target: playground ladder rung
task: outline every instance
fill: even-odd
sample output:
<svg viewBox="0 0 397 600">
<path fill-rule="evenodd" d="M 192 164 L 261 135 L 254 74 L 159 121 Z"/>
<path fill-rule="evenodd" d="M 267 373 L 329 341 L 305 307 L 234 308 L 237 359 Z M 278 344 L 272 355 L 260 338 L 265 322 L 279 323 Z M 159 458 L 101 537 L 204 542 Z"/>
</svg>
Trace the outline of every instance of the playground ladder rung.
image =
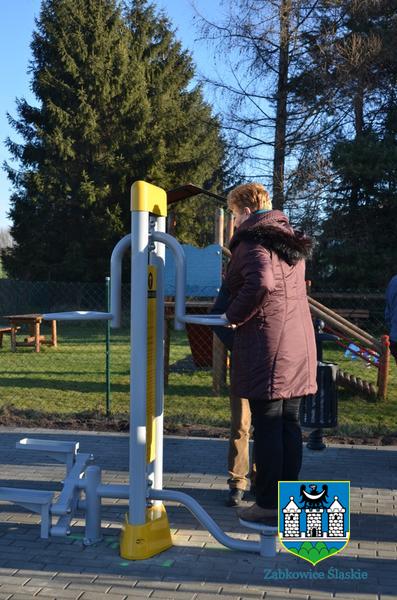
<svg viewBox="0 0 397 600">
<path fill-rule="evenodd" d="M 41 538 L 47 539 L 49 537 L 50 517 L 50 508 L 54 493 L 49 491 L 29 489 L 19 488 L 0 487 L 0 500 L 21 505 L 28 510 L 41 515 Z"/>
</svg>

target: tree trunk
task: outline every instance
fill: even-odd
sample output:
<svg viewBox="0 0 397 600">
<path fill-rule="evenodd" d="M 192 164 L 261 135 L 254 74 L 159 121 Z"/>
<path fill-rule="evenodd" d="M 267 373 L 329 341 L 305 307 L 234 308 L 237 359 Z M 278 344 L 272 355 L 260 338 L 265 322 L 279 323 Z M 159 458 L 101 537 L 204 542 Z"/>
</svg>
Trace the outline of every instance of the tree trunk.
<svg viewBox="0 0 397 600">
<path fill-rule="evenodd" d="M 363 133 L 364 129 L 364 94 L 363 85 L 359 81 L 354 95 L 353 101 L 354 117 L 355 137 L 356 141 Z M 351 204 L 353 207 L 357 207 L 359 203 L 360 197 L 360 186 L 356 178 L 352 183 L 351 192 Z"/>
<path fill-rule="evenodd" d="M 288 81 L 289 55 L 290 21 L 292 0 L 281 0 L 280 11 L 280 33 L 279 60 L 276 103 L 276 115 L 275 136 L 273 168 L 273 207 L 282 211 L 284 204 L 284 180 L 286 145 L 287 109 Z"/>
<path fill-rule="evenodd" d="M 359 83 L 356 90 L 353 101 L 354 112 L 354 116 L 355 134 L 356 139 L 363 133 L 364 127 L 364 95 L 363 84 Z"/>
</svg>

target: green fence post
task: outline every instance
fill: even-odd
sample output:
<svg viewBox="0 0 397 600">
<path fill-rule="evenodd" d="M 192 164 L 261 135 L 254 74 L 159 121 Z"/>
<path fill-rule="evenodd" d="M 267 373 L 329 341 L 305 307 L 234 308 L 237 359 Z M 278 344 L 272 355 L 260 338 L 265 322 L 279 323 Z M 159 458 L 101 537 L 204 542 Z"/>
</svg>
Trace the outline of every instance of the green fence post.
<svg viewBox="0 0 397 600">
<path fill-rule="evenodd" d="M 106 416 L 109 417 L 110 413 L 111 396 L 110 381 L 110 322 L 108 319 L 106 322 L 106 387 Z M 106 293 L 106 310 L 109 314 L 110 310 L 110 277 L 105 277 Z"/>
</svg>

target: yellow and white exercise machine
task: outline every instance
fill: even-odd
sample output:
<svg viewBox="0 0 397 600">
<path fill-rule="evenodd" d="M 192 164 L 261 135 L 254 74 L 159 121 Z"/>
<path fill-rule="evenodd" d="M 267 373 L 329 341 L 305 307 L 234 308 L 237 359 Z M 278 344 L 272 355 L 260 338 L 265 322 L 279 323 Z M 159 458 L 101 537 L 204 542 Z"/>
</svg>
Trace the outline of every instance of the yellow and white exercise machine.
<svg viewBox="0 0 397 600">
<path fill-rule="evenodd" d="M 225 325 L 225 321 L 215 315 L 187 315 L 185 308 L 186 262 L 182 247 L 175 238 L 165 232 L 167 209 L 166 192 L 160 188 L 140 180 L 131 187 L 131 233 L 118 242 L 113 251 L 111 259 L 111 313 L 80 311 L 44 314 L 43 319 L 74 320 L 109 320 L 113 329 L 121 326 L 121 270 L 123 254 L 131 247 L 131 352 L 129 478 L 128 485 L 102 484 L 100 466 L 90 464 L 93 456 L 78 452 L 78 444 L 73 442 L 61 442 L 26 438 L 17 443 L 18 448 L 39 450 L 66 464 L 67 472 L 62 491 L 55 501 L 52 492 L 39 490 L 0 488 L 0 499 L 20 504 L 41 514 L 41 537 L 69 535 L 71 522 L 76 510 L 83 510 L 85 517 L 85 544 L 93 544 L 101 540 L 101 498 L 124 498 L 129 500 L 129 510 L 124 523 L 120 543 L 120 553 L 123 558 L 133 560 L 146 559 L 172 547 L 172 541 L 164 501 L 175 501 L 184 505 L 219 542 L 232 549 L 255 552 L 265 556 L 274 556 L 276 549 L 277 528 L 259 525 L 254 527 L 260 535 L 259 542 L 240 540 L 226 534 L 195 499 L 183 492 L 163 489 L 164 324 L 164 279 L 165 245 L 172 251 L 176 267 L 175 328 L 180 330 L 188 323 L 207 325 Z"/>
</svg>

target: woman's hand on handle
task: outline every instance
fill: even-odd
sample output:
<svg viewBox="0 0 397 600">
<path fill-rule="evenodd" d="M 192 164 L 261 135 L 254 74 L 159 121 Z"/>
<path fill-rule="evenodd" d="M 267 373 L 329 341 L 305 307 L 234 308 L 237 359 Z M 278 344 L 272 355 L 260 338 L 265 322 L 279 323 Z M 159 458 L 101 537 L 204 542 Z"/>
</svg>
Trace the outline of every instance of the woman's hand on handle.
<svg viewBox="0 0 397 600">
<path fill-rule="evenodd" d="M 227 318 L 226 313 L 222 313 L 224 314 L 220 315 L 221 318 L 226 320 L 227 322 L 224 326 L 229 328 L 236 329 L 237 327 L 237 325 L 229 322 Z"/>
</svg>

